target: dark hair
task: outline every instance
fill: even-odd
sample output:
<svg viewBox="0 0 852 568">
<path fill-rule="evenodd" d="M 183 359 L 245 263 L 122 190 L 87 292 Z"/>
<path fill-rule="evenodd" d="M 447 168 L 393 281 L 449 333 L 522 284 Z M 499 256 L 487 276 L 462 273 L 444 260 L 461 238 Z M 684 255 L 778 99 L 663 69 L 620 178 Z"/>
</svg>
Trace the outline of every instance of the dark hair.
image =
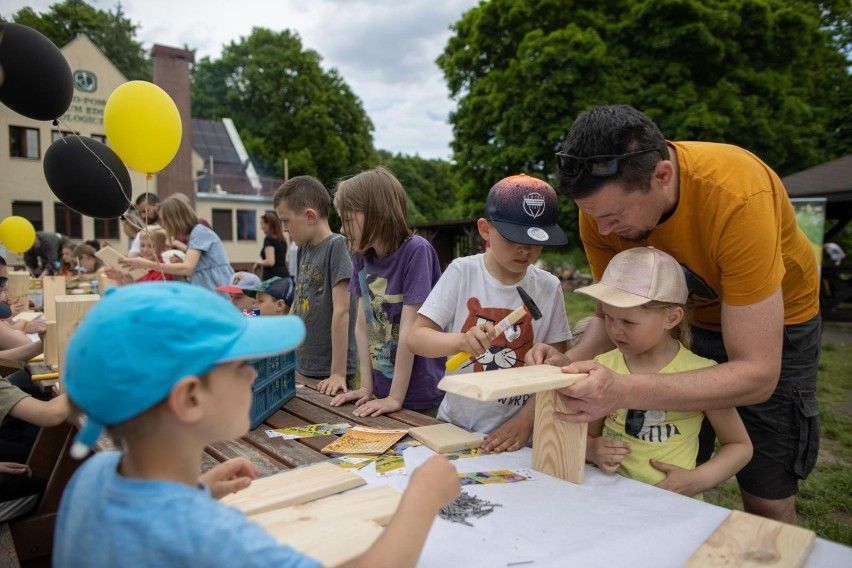
<svg viewBox="0 0 852 568">
<path fill-rule="evenodd" d="M 659 154 L 652 152 L 622 160 L 618 172 L 612 177 L 594 177 L 582 168 L 579 174 L 571 176 L 560 171 L 558 190 L 565 195 L 575 199 L 589 196 L 606 184 L 616 182 L 626 191 L 649 191 L 651 177 L 660 158 L 668 159 L 668 151 L 665 138 L 657 126 L 648 116 L 628 105 L 596 106 L 581 113 L 573 123 L 563 144 L 562 153 L 580 157 L 619 155 L 645 149 L 659 148 Z"/>
<path fill-rule="evenodd" d="M 298 214 L 303 213 L 305 209 L 310 208 L 315 210 L 320 218 L 324 219 L 328 218 L 331 199 L 329 192 L 319 180 L 311 176 L 297 176 L 287 181 L 279 187 L 272 201 L 275 208 L 283 201 L 287 208 Z"/>
<path fill-rule="evenodd" d="M 155 205 L 159 203 L 160 201 L 157 195 L 147 192 L 138 196 L 135 202 L 136 207 L 137 206 L 144 202 L 148 202 L 150 204 Z"/>
<path fill-rule="evenodd" d="M 0 256 L 0 266 L 6 266 L 7 264 L 7 263 L 4 257 Z"/>
<path fill-rule="evenodd" d="M 287 243 L 283 233 L 281 222 L 278 217 L 274 212 L 265 212 L 261 217 L 261 219 L 267 229 L 269 236 L 278 240 Z"/>
<path fill-rule="evenodd" d="M 91 247 L 94 251 L 98 251 L 101 247 L 101 243 L 99 241 L 95 240 L 88 240 L 83 243 Z M 61 251 L 61 246 L 60 248 L 60 253 Z"/>
</svg>

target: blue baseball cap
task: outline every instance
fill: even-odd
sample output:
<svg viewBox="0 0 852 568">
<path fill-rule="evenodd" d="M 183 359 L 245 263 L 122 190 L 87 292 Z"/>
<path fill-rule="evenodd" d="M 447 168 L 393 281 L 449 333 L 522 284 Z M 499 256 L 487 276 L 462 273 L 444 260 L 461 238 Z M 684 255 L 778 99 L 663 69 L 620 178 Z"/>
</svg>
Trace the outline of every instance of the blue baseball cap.
<svg viewBox="0 0 852 568">
<path fill-rule="evenodd" d="M 104 427 L 119 424 L 144 412 L 166 398 L 174 385 L 183 377 L 204 374 L 220 364 L 231 361 L 264 358 L 296 348 L 304 339 L 305 325 L 297 316 L 246 317 L 221 295 L 195 285 L 175 282 L 149 282 L 108 289 L 102 299 L 90 310 L 74 333 L 68 347 L 64 372 L 65 385 L 69 398 L 88 415 L 85 424 L 76 437 L 72 453 L 75 457 L 84 456 L 97 441 Z"/>
<path fill-rule="evenodd" d="M 565 245 L 569 240 L 557 223 L 557 198 L 555 190 L 547 183 L 539 179 L 523 174 L 503 178 L 492 187 L 486 199 L 485 218 L 493 224 L 501 236 L 512 242 L 530 245 Z"/>
<path fill-rule="evenodd" d="M 258 292 L 265 293 L 278 300 L 283 300 L 288 306 L 292 305 L 295 291 L 295 286 L 291 278 L 282 278 L 277 276 L 262 282 L 258 287 L 250 291 L 250 295 L 255 297 Z"/>
</svg>

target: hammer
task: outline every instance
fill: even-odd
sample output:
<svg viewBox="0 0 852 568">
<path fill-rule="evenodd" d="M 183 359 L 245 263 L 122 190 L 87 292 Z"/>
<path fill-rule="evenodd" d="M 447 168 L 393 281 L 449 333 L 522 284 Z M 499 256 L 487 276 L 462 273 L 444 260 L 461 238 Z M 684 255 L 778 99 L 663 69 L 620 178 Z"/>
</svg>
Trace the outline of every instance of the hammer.
<svg viewBox="0 0 852 568">
<path fill-rule="evenodd" d="M 542 318 L 542 313 L 529 295 L 525 291 L 522 287 L 518 286 L 517 289 L 522 301 L 522 305 L 513 311 L 494 326 L 495 332 L 492 340 L 497 338 L 524 316 L 528 312 L 534 321 Z M 461 351 L 447 360 L 445 366 L 448 371 L 454 371 L 465 361 L 471 358 L 473 354 Z"/>
</svg>

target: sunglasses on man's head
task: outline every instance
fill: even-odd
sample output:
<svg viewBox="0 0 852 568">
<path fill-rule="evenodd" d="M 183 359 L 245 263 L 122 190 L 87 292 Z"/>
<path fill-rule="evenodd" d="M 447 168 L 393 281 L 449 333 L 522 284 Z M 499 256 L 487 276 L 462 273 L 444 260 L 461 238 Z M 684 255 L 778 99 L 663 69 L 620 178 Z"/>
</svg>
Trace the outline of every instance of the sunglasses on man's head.
<svg viewBox="0 0 852 568">
<path fill-rule="evenodd" d="M 620 169 L 621 161 L 627 159 L 647 153 L 660 152 L 659 148 L 653 148 L 617 155 L 602 155 L 583 157 L 575 156 L 561 152 L 556 153 L 560 173 L 572 177 L 577 176 L 584 170 L 589 174 L 595 177 L 604 178 L 615 176 Z"/>
</svg>

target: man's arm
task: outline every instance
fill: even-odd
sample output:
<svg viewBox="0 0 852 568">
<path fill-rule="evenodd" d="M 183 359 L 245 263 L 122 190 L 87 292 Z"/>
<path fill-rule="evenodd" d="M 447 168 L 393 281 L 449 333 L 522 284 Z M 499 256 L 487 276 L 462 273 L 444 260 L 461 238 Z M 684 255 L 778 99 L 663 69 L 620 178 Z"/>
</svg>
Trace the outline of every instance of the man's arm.
<svg viewBox="0 0 852 568">
<path fill-rule="evenodd" d="M 779 288 L 765 300 L 745 306 L 722 305 L 722 331 L 729 362 L 698 370 L 666 375 L 643 374 L 619 375 L 592 361 L 583 361 L 565 367 L 562 371 L 574 373 L 589 373 L 589 377 L 561 390 L 562 398 L 569 409 L 579 411 L 574 415 L 558 415 L 568 422 L 582 422 L 602 417 L 615 408 L 664 408 L 672 410 L 705 410 L 747 405 L 764 401 L 773 393 L 780 374 L 783 333 L 783 297 Z"/>
</svg>

